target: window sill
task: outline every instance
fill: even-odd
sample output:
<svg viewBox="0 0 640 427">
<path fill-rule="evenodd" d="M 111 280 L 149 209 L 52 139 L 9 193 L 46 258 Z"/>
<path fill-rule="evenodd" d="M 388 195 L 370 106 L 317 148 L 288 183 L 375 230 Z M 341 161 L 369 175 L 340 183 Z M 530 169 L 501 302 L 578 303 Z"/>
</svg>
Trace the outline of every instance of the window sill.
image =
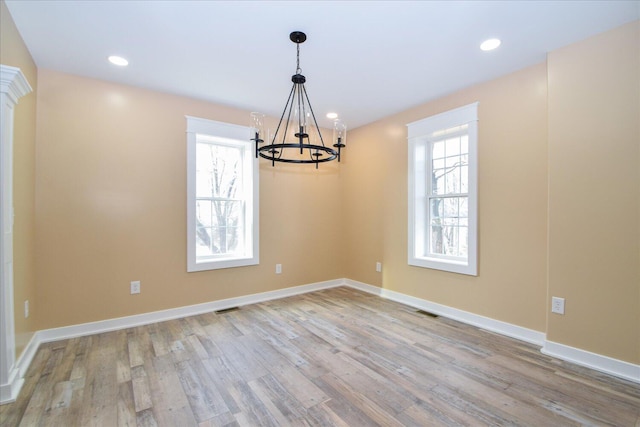
<svg viewBox="0 0 640 427">
<path fill-rule="evenodd" d="M 475 262 L 462 262 L 458 261 L 424 257 L 425 258 L 410 257 L 408 261 L 408 265 L 419 267 L 433 269 L 466 275 L 477 276 L 477 267 Z"/>
<path fill-rule="evenodd" d="M 212 270 L 240 267 L 255 265 L 259 265 L 259 259 L 255 256 L 250 258 L 223 258 L 213 259 L 210 261 L 204 261 L 193 263 L 189 263 L 187 271 L 192 272 Z"/>
</svg>

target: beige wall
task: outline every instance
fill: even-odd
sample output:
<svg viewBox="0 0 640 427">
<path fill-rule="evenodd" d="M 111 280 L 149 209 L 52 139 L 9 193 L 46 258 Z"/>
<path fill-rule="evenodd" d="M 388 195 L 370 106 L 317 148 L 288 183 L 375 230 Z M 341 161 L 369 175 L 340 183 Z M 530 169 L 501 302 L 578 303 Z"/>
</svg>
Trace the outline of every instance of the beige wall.
<svg viewBox="0 0 640 427">
<path fill-rule="evenodd" d="M 549 61 L 402 112 L 351 132 L 342 165 L 322 165 L 320 173 L 298 166 L 261 164 L 261 264 L 257 266 L 186 274 L 185 114 L 245 125 L 248 113 L 203 102 L 36 68 L 2 3 L 1 63 L 20 67 L 37 93 L 38 117 L 36 141 L 36 94 L 23 98 L 16 111 L 16 331 L 22 344 L 35 330 L 124 316 L 345 277 L 547 333 L 549 340 L 640 364 L 640 140 L 639 33 L 638 22 L 550 53 Z M 407 266 L 407 171 L 406 124 L 474 101 L 479 101 L 479 277 L 473 277 Z M 548 315 L 550 295 L 567 298 L 566 316 Z M 129 296 L 129 281 L 142 280 L 142 294 Z M 32 318 L 22 318 L 23 300 L 31 300 Z M 274 275 L 274 263 L 283 263 L 283 275 Z M 383 273 L 375 272 L 375 262 L 383 262 Z"/>
<path fill-rule="evenodd" d="M 350 256 L 346 267 L 347 277 L 545 333 L 552 341 L 633 363 L 640 363 L 640 38 L 638 21 L 551 53 L 547 62 L 416 107 L 351 132 L 348 162 L 344 170 L 345 230 Z M 479 277 L 473 277 L 407 266 L 407 123 L 479 100 Z M 550 315 L 550 296 L 566 297 L 566 315 Z M 376 260 L 385 263 L 382 274 L 374 272 Z"/>
<path fill-rule="evenodd" d="M 636 22 L 553 52 L 548 57 L 549 106 L 549 295 L 566 298 L 566 315 L 549 314 L 547 339 L 635 363 L 640 363 L 640 49 L 640 23 Z"/>
<path fill-rule="evenodd" d="M 544 63 L 496 80 L 476 86 L 387 118 L 354 131 L 350 134 L 349 161 L 345 165 L 345 190 L 344 197 L 346 224 L 351 254 L 361 252 L 359 257 L 348 258 L 347 277 L 460 309 L 539 331 L 545 330 L 546 270 L 546 167 L 546 152 L 546 69 Z M 475 101 L 479 102 L 479 275 L 475 277 L 409 266 L 407 262 L 407 155 L 406 124 Z M 375 273 L 375 261 L 383 261 L 383 273 Z"/>
<path fill-rule="evenodd" d="M 339 175 L 338 165 L 322 165 L 319 174 L 311 166 L 277 165 L 274 169 L 265 161 L 261 161 L 260 180 L 260 265 L 213 271 L 186 273 L 186 115 L 246 125 L 250 113 L 181 97 L 39 69 L 37 145 L 37 261 L 39 306 L 38 327 L 42 329 L 113 318 L 345 277 L 338 248 L 341 237 Z M 140 279 L 142 292 L 138 295 L 129 295 L 129 282 Z M 283 264 L 283 274 L 275 275 L 275 263 Z"/>
<path fill-rule="evenodd" d="M 15 26 L 4 1 L 0 1 L 0 64 L 19 67 L 34 91 L 20 99 L 14 113 L 14 206 L 15 212 L 14 235 L 14 302 L 16 345 L 16 357 L 20 354 L 37 329 L 33 309 L 37 310 L 36 291 L 35 249 L 35 147 L 37 70 L 34 62 Z M 24 300 L 29 300 L 32 313 L 28 319 L 24 317 Z"/>
</svg>

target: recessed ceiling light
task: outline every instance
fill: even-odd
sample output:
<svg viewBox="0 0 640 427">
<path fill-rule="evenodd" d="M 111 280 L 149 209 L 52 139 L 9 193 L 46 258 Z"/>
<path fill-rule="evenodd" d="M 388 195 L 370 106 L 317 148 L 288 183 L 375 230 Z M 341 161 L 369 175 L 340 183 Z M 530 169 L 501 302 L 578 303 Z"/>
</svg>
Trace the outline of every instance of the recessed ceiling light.
<svg viewBox="0 0 640 427">
<path fill-rule="evenodd" d="M 128 60 L 122 57 L 114 55 L 108 57 L 109 62 L 110 62 L 115 65 L 119 66 L 123 66 L 123 67 L 128 65 Z"/>
<path fill-rule="evenodd" d="M 492 38 L 485 41 L 480 45 L 481 50 L 486 51 L 494 50 L 495 49 L 500 46 L 501 42 L 502 41 L 496 38 Z"/>
<path fill-rule="evenodd" d="M 331 112 L 326 114 L 326 117 L 330 119 L 336 119 L 338 116 L 338 114 L 334 112 Z"/>
</svg>

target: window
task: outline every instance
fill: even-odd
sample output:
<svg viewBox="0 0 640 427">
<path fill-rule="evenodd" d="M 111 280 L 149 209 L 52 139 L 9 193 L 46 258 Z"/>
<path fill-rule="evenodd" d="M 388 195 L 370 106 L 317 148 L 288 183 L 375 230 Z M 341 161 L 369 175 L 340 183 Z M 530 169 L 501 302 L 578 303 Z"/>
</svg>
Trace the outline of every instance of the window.
<svg viewBox="0 0 640 427">
<path fill-rule="evenodd" d="M 477 102 L 460 108 L 408 124 L 409 162 L 409 192 L 408 263 L 411 265 L 477 276 Z"/>
<path fill-rule="evenodd" d="M 187 196 L 188 272 L 252 265 L 259 264 L 258 249 L 259 245 L 258 232 L 258 163 L 254 153 L 253 143 L 249 139 L 250 128 L 187 116 Z"/>
</svg>

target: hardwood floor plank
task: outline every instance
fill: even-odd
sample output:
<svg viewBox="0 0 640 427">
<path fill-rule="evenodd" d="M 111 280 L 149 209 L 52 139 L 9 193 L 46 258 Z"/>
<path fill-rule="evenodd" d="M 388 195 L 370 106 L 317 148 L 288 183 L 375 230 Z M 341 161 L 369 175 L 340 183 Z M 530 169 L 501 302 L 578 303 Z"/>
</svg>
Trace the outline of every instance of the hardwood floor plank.
<svg viewBox="0 0 640 427">
<path fill-rule="evenodd" d="M 130 330 L 116 331 L 116 357 L 117 383 L 131 382 L 131 359 L 129 345 Z"/>
<path fill-rule="evenodd" d="M 152 409 L 147 409 L 143 411 L 136 414 L 136 423 L 138 427 L 157 427 L 158 425 L 156 421 Z"/>
<path fill-rule="evenodd" d="M 640 426 L 640 385 L 546 356 L 537 347 L 445 318 L 426 316 L 407 306 L 347 288 L 336 288 L 247 306 L 225 313 L 211 313 L 41 345 L 25 377 L 25 383 L 17 402 L 0 406 L 1 427 L 30 426 L 337 426 L 475 426 L 486 425 L 535 426 Z"/>
<path fill-rule="evenodd" d="M 120 382 L 118 385 L 117 412 L 117 425 L 120 427 L 134 427 L 137 425 L 136 416 L 136 411 L 134 405 L 134 399 L 131 382 Z"/>
<path fill-rule="evenodd" d="M 144 358 L 142 352 L 141 346 L 139 341 L 139 337 L 133 333 L 129 333 L 127 337 L 127 344 L 129 360 L 129 367 L 133 368 L 144 364 Z"/>
<path fill-rule="evenodd" d="M 231 395 L 238 404 L 240 412 L 234 414 L 236 420 L 240 425 L 253 426 L 263 426 L 274 427 L 278 425 L 276 420 L 270 413 L 265 405 L 245 382 L 237 382 L 230 390 Z"/>
<path fill-rule="evenodd" d="M 171 355 L 166 355 L 159 357 L 155 357 L 150 361 L 151 367 L 147 369 L 154 414 L 159 425 L 166 426 L 192 426 L 197 424 L 197 423 L 187 397 L 182 386 Z"/>
<path fill-rule="evenodd" d="M 207 359 L 210 357 L 209 354 L 203 345 L 198 336 L 194 335 L 191 335 L 186 338 L 186 344 L 190 346 L 190 351 L 194 352 L 200 359 Z"/>
<path fill-rule="evenodd" d="M 140 365 L 133 368 L 131 372 L 131 386 L 133 393 L 134 405 L 136 413 L 151 408 L 152 404 L 148 379 L 145 370 L 144 365 Z"/>
<path fill-rule="evenodd" d="M 83 426 L 93 426 L 116 425 L 117 421 L 117 369 L 116 338 L 119 331 L 99 334 L 94 337 L 89 356 L 83 401 L 79 424 Z"/>
<path fill-rule="evenodd" d="M 206 420 L 212 418 L 222 411 L 218 410 L 209 398 L 208 390 L 204 382 L 205 379 L 200 377 L 193 368 L 192 364 L 187 361 L 183 361 L 176 364 L 176 369 L 183 389 L 186 395 L 197 422 L 201 422 Z"/>
<path fill-rule="evenodd" d="M 364 407 L 362 400 L 359 396 L 351 395 L 346 396 L 341 393 L 343 387 L 336 381 L 332 381 L 336 376 L 326 375 L 312 380 L 330 399 L 321 404 L 328 408 L 343 422 L 351 426 L 365 426 L 380 425 L 370 417 L 367 412 L 371 413 L 373 405 Z M 318 408 L 317 404 L 314 408 Z"/>
</svg>

